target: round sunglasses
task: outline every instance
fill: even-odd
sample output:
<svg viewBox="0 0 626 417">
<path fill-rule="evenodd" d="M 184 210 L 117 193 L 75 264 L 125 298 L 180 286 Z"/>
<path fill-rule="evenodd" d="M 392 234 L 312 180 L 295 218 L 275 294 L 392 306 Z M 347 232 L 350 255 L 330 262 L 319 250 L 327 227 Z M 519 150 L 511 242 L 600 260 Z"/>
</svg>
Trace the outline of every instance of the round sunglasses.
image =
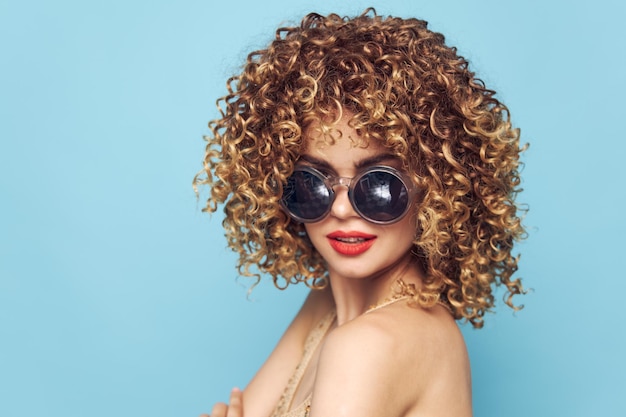
<svg viewBox="0 0 626 417">
<path fill-rule="evenodd" d="M 281 205 L 292 218 L 298 221 L 307 223 L 320 221 L 329 214 L 336 195 L 334 188 L 339 185 L 348 187 L 348 196 L 354 210 L 364 219 L 375 224 L 390 224 L 398 221 L 404 217 L 408 211 L 415 193 L 412 182 L 401 172 L 394 168 L 387 166 L 373 166 L 368 168 L 352 178 L 329 176 L 310 166 L 297 166 L 284 187 Z"/>
</svg>

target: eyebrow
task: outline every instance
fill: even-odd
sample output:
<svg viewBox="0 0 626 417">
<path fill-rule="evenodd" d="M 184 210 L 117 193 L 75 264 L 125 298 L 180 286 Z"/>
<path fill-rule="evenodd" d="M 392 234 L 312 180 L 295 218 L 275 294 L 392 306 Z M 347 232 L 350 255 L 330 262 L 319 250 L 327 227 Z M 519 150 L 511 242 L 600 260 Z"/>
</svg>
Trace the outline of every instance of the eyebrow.
<svg viewBox="0 0 626 417">
<path fill-rule="evenodd" d="M 369 166 L 377 165 L 384 161 L 397 160 L 397 158 L 395 155 L 383 153 L 383 154 L 376 155 L 371 157 L 365 158 L 355 163 L 355 168 L 360 169 Z M 334 171 L 333 167 L 326 161 L 322 160 L 310 155 L 301 155 L 300 159 L 317 167 L 329 170 Z"/>
</svg>

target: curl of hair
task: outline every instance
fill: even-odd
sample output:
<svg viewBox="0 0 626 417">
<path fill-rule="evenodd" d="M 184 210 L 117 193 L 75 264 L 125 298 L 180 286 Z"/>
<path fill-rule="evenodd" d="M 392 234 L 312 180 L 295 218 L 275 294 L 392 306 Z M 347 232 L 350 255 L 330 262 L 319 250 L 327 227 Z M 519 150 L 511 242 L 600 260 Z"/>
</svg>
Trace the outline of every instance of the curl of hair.
<svg viewBox="0 0 626 417">
<path fill-rule="evenodd" d="M 292 172 L 306 141 L 303 132 L 309 124 L 332 119 L 338 109 L 348 109 L 353 115 L 350 124 L 368 140 L 378 141 L 398 156 L 424 194 L 415 214 L 420 230 L 415 241 L 415 253 L 428 275 L 414 300 L 425 308 L 444 301 L 451 309 L 456 319 L 464 319 L 481 328 L 484 314 L 494 306 L 493 286 L 506 286 L 505 303 L 516 310 L 511 297 L 524 292 L 520 279 L 513 279 L 519 257 L 512 255 L 513 243 L 525 236 L 515 198 L 520 189 L 519 162 L 520 153 L 519 130 L 511 126 L 508 110 L 468 67 L 468 63 L 453 47 L 446 46 L 442 35 L 429 30 L 424 20 L 377 16 L 372 8 L 355 18 L 309 13 L 298 26 L 280 28 L 268 48 L 250 53 L 242 72 L 227 82 L 228 94 L 217 101 L 221 116 L 211 122 L 203 169 L 194 180 L 194 186 L 208 185 L 212 191 L 204 210 L 214 212 L 223 203 L 226 216 L 223 222 L 229 246 L 239 253 L 239 274 L 260 277 L 249 268 L 254 267 L 272 276 L 279 289 L 300 281 L 314 288 L 325 284 L 325 264 L 307 237 L 302 225 L 291 220 L 279 207 L 283 185 Z"/>
</svg>

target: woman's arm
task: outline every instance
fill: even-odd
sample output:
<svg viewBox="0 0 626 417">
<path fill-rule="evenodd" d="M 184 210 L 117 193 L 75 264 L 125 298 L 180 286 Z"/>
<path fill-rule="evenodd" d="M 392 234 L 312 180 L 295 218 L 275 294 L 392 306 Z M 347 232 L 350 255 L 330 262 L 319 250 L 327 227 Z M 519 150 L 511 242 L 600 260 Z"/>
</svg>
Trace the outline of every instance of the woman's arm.
<svg viewBox="0 0 626 417">
<path fill-rule="evenodd" d="M 231 406 L 221 403 L 216 404 L 210 417 L 242 417 L 245 411 L 245 417 L 269 417 L 274 410 L 287 384 L 302 356 L 305 340 L 311 329 L 333 306 L 332 298 L 329 289 L 323 290 L 312 290 L 307 297 L 300 310 L 277 344 L 273 351 L 242 393 L 235 389 L 231 394 Z M 237 406 L 233 409 L 233 399 L 241 403 L 241 407 Z"/>
<path fill-rule="evenodd" d="M 312 290 L 307 297 L 302 307 L 266 361 L 248 385 L 244 391 L 244 397 L 245 417 L 269 417 L 274 410 L 287 384 L 302 356 L 306 337 L 312 328 L 332 307 L 332 299 L 329 289 L 323 290 Z"/>
</svg>

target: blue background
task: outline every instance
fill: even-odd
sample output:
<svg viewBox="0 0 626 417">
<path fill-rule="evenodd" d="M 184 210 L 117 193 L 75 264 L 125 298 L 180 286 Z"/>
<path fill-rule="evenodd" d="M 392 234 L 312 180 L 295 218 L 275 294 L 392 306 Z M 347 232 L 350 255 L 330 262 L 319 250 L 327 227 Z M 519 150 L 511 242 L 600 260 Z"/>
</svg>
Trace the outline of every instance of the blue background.
<svg viewBox="0 0 626 417">
<path fill-rule="evenodd" d="M 207 122 L 217 114 L 213 101 L 225 92 L 224 81 L 237 70 L 248 52 L 267 43 L 278 25 L 298 20 L 309 11 L 355 15 L 373 4 L 379 13 L 425 18 L 467 57 L 490 88 L 496 88 L 531 147 L 524 157 L 524 192 L 519 199 L 531 207 L 525 222 L 531 236 L 522 246 L 521 275 L 532 292 L 519 299 L 527 308 L 516 314 L 500 306 L 481 331 L 464 328 L 473 367 L 475 416 L 626 416 L 623 322 L 618 316 L 626 289 L 623 269 L 625 225 L 623 217 L 625 56 L 623 23 L 626 11 L 622 1 L 412 1 L 250 1 L 233 2 L 189 1 L 0 1 L 0 416 L 195 416 L 226 397 L 231 385 L 244 386 L 272 348 L 305 296 L 305 288 L 293 287 L 282 293 L 265 281 L 247 298 L 247 280 L 236 280 L 234 256 L 225 247 L 219 216 L 201 214 L 190 181 L 200 168 Z"/>
</svg>

